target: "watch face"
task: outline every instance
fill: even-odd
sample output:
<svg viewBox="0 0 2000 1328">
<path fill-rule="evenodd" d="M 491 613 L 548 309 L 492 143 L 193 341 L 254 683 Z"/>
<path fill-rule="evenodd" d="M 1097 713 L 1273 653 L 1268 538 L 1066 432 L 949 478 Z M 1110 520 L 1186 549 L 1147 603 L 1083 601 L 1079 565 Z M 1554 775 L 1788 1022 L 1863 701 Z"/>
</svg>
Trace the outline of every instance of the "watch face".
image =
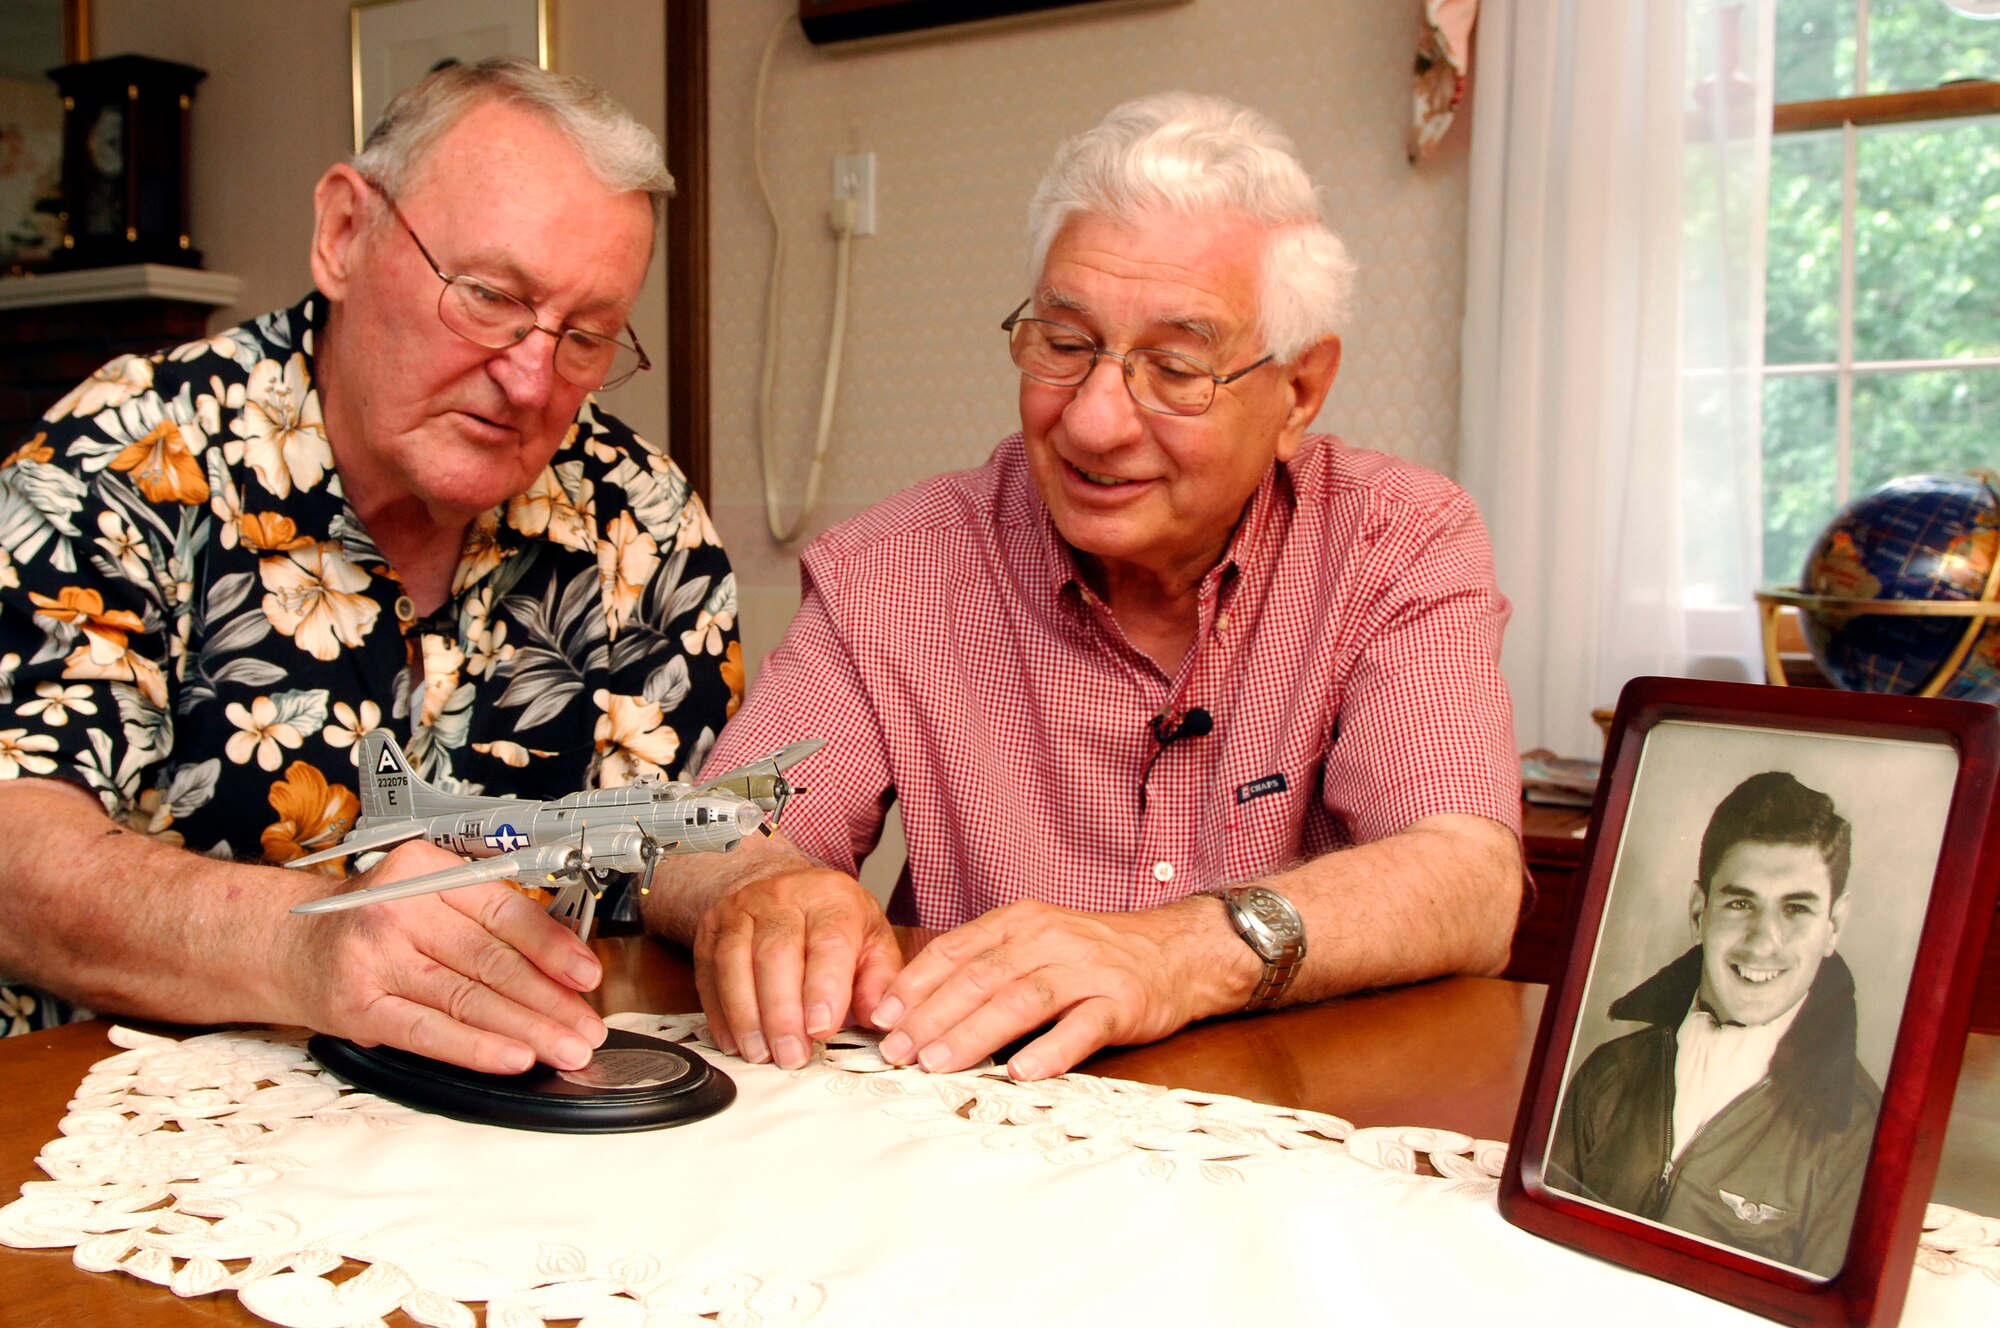
<svg viewBox="0 0 2000 1328">
<path fill-rule="evenodd" d="M 1238 893 L 1233 897 L 1246 924 L 1246 937 L 1265 959 L 1275 961 L 1303 939 L 1303 925 L 1292 905 L 1275 892 L 1261 887 L 1252 887 Z"/>
<path fill-rule="evenodd" d="M 1255 891 L 1246 896 L 1244 903 L 1263 923 L 1282 937 L 1296 930 L 1296 914 L 1273 893 L 1266 891 Z"/>
</svg>

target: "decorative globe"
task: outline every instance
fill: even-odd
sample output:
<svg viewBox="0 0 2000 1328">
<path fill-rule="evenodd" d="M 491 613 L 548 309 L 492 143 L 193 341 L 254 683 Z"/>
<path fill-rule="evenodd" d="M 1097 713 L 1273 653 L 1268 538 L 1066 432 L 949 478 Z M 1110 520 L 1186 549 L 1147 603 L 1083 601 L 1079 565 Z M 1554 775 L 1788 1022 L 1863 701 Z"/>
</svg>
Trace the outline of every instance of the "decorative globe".
<svg viewBox="0 0 2000 1328">
<path fill-rule="evenodd" d="M 2000 552 L 2000 496 L 1989 477 L 1923 475 L 1897 479 L 1844 508 L 1810 547 L 1799 587 L 1806 595 L 1872 600 L 1978 601 L 1991 595 L 1995 558 Z M 1841 688 L 1905 695 L 1917 694 L 1947 663 L 1970 631 L 1977 634 L 1971 647 L 1936 696 L 2000 703 L 2000 618 L 1952 614 L 1859 613 L 1810 606 L 1800 616 L 1808 647 L 1822 671 Z"/>
</svg>

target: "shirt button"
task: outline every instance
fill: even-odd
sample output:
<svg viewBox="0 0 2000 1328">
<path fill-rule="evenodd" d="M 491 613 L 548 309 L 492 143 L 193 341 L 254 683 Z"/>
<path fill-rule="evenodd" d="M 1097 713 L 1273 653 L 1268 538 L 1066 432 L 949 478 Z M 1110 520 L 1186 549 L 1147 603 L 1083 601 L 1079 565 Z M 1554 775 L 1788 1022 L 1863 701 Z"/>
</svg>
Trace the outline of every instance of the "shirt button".
<svg viewBox="0 0 2000 1328">
<path fill-rule="evenodd" d="M 1170 882 L 1175 874 L 1175 868 L 1171 862 L 1163 860 L 1155 863 L 1152 870 L 1152 874 L 1157 882 L 1164 884 Z"/>
<path fill-rule="evenodd" d="M 1229 613 L 1225 612 L 1217 616 L 1216 627 L 1218 631 L 1227 631 L 1231 624 L 1231 619 Z"/>
<path fill-rule="evenodd" d="M 394 611 L 399 621 L 406 625 L 412 623 L 416 620 L 416 609 L 413 600 L 406 594 L 397 598 L 394 605 Z"/>
</svg>

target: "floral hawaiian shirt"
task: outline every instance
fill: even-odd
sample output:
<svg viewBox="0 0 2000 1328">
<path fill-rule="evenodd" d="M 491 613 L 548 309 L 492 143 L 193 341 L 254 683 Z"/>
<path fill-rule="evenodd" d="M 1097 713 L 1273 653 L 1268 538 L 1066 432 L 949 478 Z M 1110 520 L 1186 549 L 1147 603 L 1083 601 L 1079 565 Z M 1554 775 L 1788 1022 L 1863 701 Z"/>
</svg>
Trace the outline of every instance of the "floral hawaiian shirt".
<svg viewBox="0 0 2000 1328">
<path fill-rule="evenodd" d="M 733 573 L 701 501 L 667 457 L 586 398 L 569 435 L 531 489 L 481 516 L 468 531 L 447 605 L 422 621 L 343 495 L 314 385 L 313 344 L 325 304 L 316 293 L 297 306 L 160 355 L 117 358 L 55 405 L 38 431 L 0 463 L 0 775 L 66 778 L 96 793 L 110 814 L 131 826 L 213 856 L 283 862 L 335 844 L 359 813 L 354 766 L 361 732 L 391 726 L 418 772 L 442 789 L 546 798 L 654 774 L 694 774 L 744 688 Z M 0 981 L 0 1034 L 51 1024 L 66 1013 L 51 997 Z"/>
</svg>

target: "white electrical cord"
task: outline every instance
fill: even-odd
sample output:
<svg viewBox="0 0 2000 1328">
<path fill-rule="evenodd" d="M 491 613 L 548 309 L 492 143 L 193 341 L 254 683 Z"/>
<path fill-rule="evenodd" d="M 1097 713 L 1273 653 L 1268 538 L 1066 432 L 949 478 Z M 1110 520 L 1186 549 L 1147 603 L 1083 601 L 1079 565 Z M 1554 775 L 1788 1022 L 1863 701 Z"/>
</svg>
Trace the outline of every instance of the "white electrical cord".
<svg viewBox="0 0 2000 1328">
<path fill-rule="evenodd" d="M 835 198 L 828 220 L 836 238 L 836 278 L 827 362 L 823 382 L 815 445 L 800 510 L 789 528 L 781 519 L 775 474 L 775 391 L 781 276 L 785 245 L 782 227 L 765 171 L 762 148 L 765 90 L 770 66 L 779 41 L 797 18 L 788 13 L 772 32 L 764 50 L 755 87 L 753 117 L 753 161 L 759 186 L 773 229 L 773 250 L 765 319 L 765 344 L 760 385 L 759 412 L 760 455 L 768 527 L 774 540 L 784 545 L 799 536 L 817 502 L 836 400 L 847 319 L 847 301 L 852 237 L 858 218 L 858 203 L 852 198 Z"/>
</svg>

